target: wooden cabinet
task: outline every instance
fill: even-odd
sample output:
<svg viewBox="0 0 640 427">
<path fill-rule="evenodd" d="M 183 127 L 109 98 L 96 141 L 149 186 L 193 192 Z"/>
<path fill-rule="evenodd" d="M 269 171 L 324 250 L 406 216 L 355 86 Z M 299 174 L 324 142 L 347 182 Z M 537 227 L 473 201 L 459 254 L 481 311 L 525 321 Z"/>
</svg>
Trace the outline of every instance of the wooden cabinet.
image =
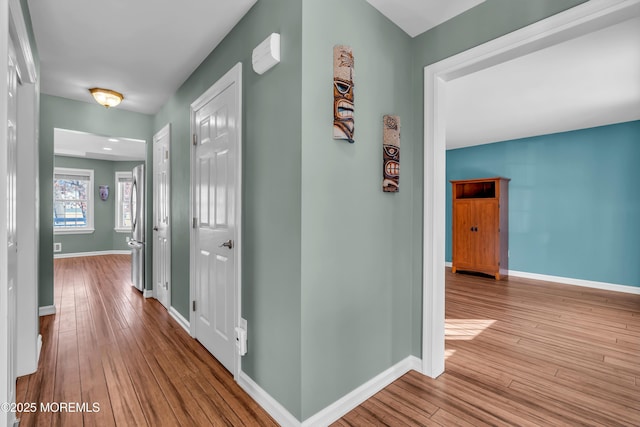
<svg viewBox="0 0 640 427">
<path fill-rule="evenodd" d="M 472 271 L 492 275 L 498 280 L 507 276 L 508 268 L 508 178 L 497 177 L 490 178 L 467 180 L 452 180 L 453 195 L 452 200 L 452 271 Z"/>
</svg>

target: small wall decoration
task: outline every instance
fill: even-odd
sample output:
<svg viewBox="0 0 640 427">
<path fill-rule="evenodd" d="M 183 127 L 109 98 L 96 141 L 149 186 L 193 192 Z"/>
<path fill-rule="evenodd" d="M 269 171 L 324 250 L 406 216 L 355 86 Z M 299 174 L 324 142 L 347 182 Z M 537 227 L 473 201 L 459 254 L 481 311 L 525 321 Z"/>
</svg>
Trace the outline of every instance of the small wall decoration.
<svg viewBox="0 0 640 427">
<path fill-rule="evenodd" d="M 399 192 L 400 150 L 400 120 L 399 116 L 391 115 L 385 115 L 383 119 L 383 192 Z"/>
<path fill-rule="evenodd" d="M 333 63 L 334 67 L 334 127 L 333 138 L 336 139 L 346 140 L 350 143 L 354 143 L 354 84 L 353 80 L 354 68 L 354 59 L 351 47 L 337 44 L 334 48 L 334 59 Z"/>
<path fill-rule="evenodd" d="M 107 185 L 99 185 L 99 195 L 101 200 L 105 201 L 108 199 L 109 193 L 109 186 Z"/>
</svg>

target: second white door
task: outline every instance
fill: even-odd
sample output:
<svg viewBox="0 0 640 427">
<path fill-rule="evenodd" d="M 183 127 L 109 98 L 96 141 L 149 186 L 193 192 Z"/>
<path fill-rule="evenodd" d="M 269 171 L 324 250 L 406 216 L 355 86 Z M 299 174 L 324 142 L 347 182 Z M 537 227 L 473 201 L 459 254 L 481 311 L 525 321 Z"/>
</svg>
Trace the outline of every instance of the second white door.
<svg viewBox="0 0 640 427">
<path fill-rule="evenodd" d="M 153 260 L 153 288 L 156 299 L 166 308 L 170 308 L 171 260 L 170 235 L 170 127 L 168 124 L 156 134 L 153 139 Z"/>
</svg>

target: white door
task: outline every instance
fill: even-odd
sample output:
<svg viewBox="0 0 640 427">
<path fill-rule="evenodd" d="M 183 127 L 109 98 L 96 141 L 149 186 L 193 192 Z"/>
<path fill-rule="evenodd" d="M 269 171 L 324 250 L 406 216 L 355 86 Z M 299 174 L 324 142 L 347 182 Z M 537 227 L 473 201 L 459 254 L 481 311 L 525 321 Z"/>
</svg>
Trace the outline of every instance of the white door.
<svg viewBox="0 0 640 427">
<path fill-rule="evenodd" d="M 237 363 L 235 331 L 238 294 L 236 271 L 237 253 L 237 208 L 239 185 L 240 129 L 239 96 L 240 73 L 236 67 L 237 76 L 230 79 L 228 73 L 193 105 L 194 152 L 193 165 L 194 236 L 193 259 L 195 337 L 235 376 Z"/>
<path fill-rule="evenodd" d="M 6 320 L 1 320 L 3 332 L 6 332 L 6 345 L 0 343 L 0 360 L 5 364 L 0 369 L 6 373 L 5 381 L 0 382 L 0 387 L 7 387 L 0 394 L 0 402 L 15 402 L 16 394 L 16 311 L 17 245 L 16 220 L 16 179 L 17 157 L 17 89 L 18 81 L 16 59 L 11 39 L 9 39 L 8 72 L 7 125 L 7 140 L 6 151 L 0 155 L 6 158 L 6 173 L 2 184 L 6 189 L 6 228 L 7 244 L 6 287 L 6 293 L 0 289 L 0 303 L 3 307 L 0 312 L 6 313 Z M 7 417 L 10 423 L 12 418 L 10 411 L 0 414 L 0 416 Z M 0 280 L 3 285 L 4 280 Z M 6 296 L 6 300 L 2 301 Z"/>
<path fill-rule="evenodd" d="M 171 279 L 170 272 L 171 257 L 170 244 L 170 129 L 168 124 L 153 137 L 153 251 L 153 288 L 156 299 L 166 308 L 170 308 L 170 283 Z"/>
</svg>

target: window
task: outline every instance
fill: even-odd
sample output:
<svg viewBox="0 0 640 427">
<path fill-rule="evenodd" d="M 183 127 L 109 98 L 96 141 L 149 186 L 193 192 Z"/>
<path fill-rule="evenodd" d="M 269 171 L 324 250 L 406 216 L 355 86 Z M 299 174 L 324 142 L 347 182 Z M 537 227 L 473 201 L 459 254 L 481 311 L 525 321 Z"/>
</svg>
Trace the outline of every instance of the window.
<svg viewBox="0 0 640 427">
<path fill-rule="evenodd" d="M 116 211 L 115 230 L 119 232 L 131 232 L 132 226 L 132 209 L 131 202 L 132 180 L 132 172 L 128 171 L 129 172 L 116 172 L 115 176 L 116 186 Z"/>
<path fill-rule="evenodd" d="M 53 217 L 54 233 L 59 234 L 75 234 L 90 233 L 94 232 L 93 221 L 93 213 L 94 209 L 93 202 L 93 183 L 94 171 L 82 169 L 55 168 L 53 184 L 54 188 Z"/>
</svg>

